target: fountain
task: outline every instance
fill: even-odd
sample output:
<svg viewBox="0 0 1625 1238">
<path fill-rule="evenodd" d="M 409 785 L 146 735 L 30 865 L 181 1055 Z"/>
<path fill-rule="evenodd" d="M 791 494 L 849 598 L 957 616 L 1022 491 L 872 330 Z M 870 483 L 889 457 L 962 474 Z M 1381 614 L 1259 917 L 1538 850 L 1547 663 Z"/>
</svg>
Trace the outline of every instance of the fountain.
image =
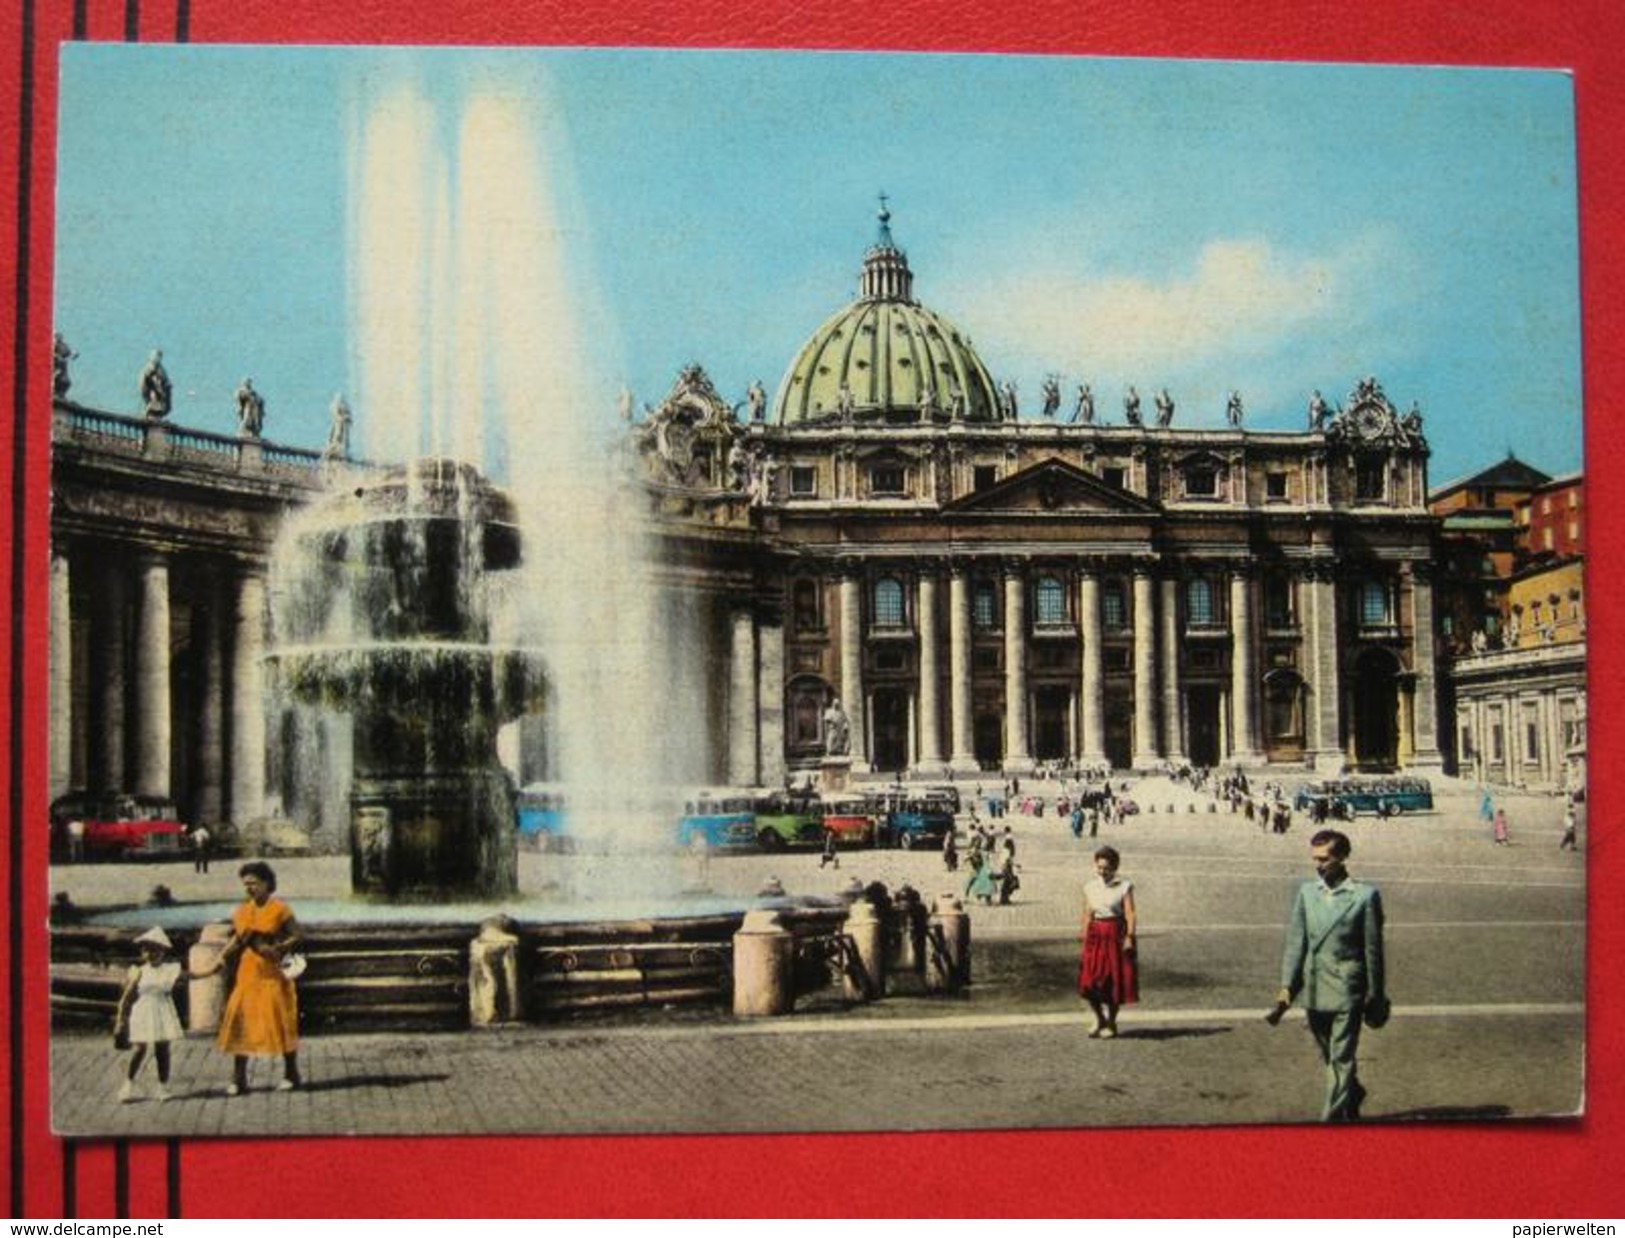
<svg viewBox="0 0 1625 1238">
<path fill-rule="evenodd" d="M 357 130 L 352 283 L 360 373 L 357 406 L 369 460 L 416 460 L 373 469 L 335 464 L 328 496 L 287 520 L 272 558 L 270 675 L 285 700 L 352 724 L 348 838 L 352 899 L 324 903 L 287 892 L 306 930 L 310 968 L 300 982 L 302 1020 L 314 1029 L 445 1027 L 548 1017 L 560 1011 L 701 1002 L 725 1006 L 733 984 L 733 944 L 749 900 L 679 899 L 684 862 L 662 791 L 705 778 L 704 659 L 652 582 L 649 554 L 613 466 L 579 323 L 591 289 L 567 274 L 558 219 L 523 106 L 501 91 L 468 99 L 453 176 L 434 112 L 411 90 L 379 100 Z M 204 940 L 231 912 L 228 904 L 113 912 L 53 936 L 53 1005 L 59 1016 L 107 1017 L 135 924 L 163 923 L 181 948 Z M 504 724 L 539 706 L 546 721 L 546 775 L 563 783 L 584 854 L 570 857 L 579 886 L 551 875 L 545 895 L 520 891 L 512 772 L 502 764 Z M 843 957 L 844 898 L 775 901 L 798 990 L 828 981 L 828 959 Z M 484 475 L 493 460 L 523 497 L 517 502 Z"/>
<path fill-rule="evenodd" d="M 351 886 L 356 895 L 389 901 L 489 900 L 514 895 L 518 888 L 512 783 L 497 759 L 497 727 L 519 714 L 540 678 L 540 664 L 519 650 L 492 644 L 488 575 L 519 566 L 519 542 L 511 502 L 469 465 L 427 458 L 334 494 L 291 520 L 273 564 L 273 650 L 267 658 L 280 684 L 295 700 L 349 714 L 353 727 L 354 772 L 350 800 Z"/>
</svg>

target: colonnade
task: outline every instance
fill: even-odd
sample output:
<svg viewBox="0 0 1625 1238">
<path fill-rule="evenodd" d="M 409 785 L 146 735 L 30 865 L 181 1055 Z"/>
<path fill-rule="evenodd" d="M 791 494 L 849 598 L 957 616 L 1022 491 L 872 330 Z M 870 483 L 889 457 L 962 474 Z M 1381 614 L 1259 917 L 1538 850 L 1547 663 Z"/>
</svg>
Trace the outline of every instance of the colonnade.
<svg viewBox="0 0 1625 1238">
<path fill-rule="evenodd" d="M 973 594 L 977 580 L 995 580 L 1003 686 L 1001 729 L 1003 768 L 1014 774 L 1034 767 L 1031 589 L 1038 575 L 1059 576 L 1069 587 L 1067 638 L 1077 641 L 1068 754 L 1084 764 L 1101 764 L 1107 757 L 1108 687 L 1114 674 L 1131 693 L 1128 758 L 1137 769 L 1189 757 L 1189 661 L 1182 656 L 1193 630 L 1181 604 L 1190 564 L 1085 562 L 1064 568 L 1003 558 L 995 565 L 966 558 L 915 570 L 909 622 L 918 657 L 910 698 L 909 768 L 924 774 L 977 773 Z M 1257 574 L 1248 563 L 1200 564 L 1228 600 L 1219 624 L 1203 624 L 1197 636 L 1220 656 L 1192 680 L 1218 694 L 1220 761 L 1248 765 L 1264 763 L 1271 744 L 1264 734 L 1263 682 L 1269 669 Z M 1340 631 L 1335 565 L 1324 560 L 1295 566 L 1292 613 L 1286 632 L 1270 631 L 1270 649 L 1292 648 L 1290 669 L 1301 681 L 1302 757 L 1307 766 L 1334 772 L 1347 757 L 1339 705 L 1343 662 L 1353 633 Z M 761 782 L 771 767 L 764 720 L 784 717 L 783 628 L 763 629 L 748 607 L 734 611 L 730 655 L 729 778 Z M 843 563 L 833 590 L 836 648 L 831 685 L 849 717 L 852 766 L 861 771 L 870 767 L 869 694 L 877 685 L 865 677 L 865 597 L 873 564 Z M 1400 574 L 1411 598 L 1415 707 L 1404 721 L 1408 758 L 1437 763 L 1430 583 L 1408 567 Z M 1123 610 L 1109 630 L 1101 606 L 1107 579 L 1122 587 Z M 1103 651 L 1127 646 L 1127 663 L 1110 672 Z M 764 630 L 773 632 L 773 656 L 765 657 L 759 643 Z"/>
<path fill-rule="evenodd" d="M 180 790 L 173 783 L 176 743 L 190 738 L 175 735 L 171 554 L 143 549 L 127 569 L 118 548 L 108 545 L 93 558 L 78 559 L 62 546 L 53 549 L 50 568 L 50 669 L 49 780 L 52 799 L 74 787 L 131 792 L 173 800 Z M 208 575 L 201 597 L 191 598 L 193 666 L 202 683 L 197 701 L 196 762 L 190 788 L 196 805 L 183 805 L 200 820 L 243 822 L 264 814 L 266 794 L 266 732 L 263 658 L 266 620 L 265 580 L 259 567 L 242 566 L 225 576 L 225 568 Z M 87 574 L 76 591 L 89 601 L 84 616 L 74 615 L 75 571 Z M 95 715 L 94 728 L 83 714 Z"/>
</svg>

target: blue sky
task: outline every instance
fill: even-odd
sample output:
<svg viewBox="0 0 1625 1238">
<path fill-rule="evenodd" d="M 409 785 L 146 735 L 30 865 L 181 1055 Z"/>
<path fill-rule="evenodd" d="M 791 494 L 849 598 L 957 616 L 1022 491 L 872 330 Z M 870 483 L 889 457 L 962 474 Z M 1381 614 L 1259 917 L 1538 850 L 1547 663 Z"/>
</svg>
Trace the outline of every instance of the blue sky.
<svg viewBox="0 0 1625 1238">
<path fill-rule="evenodd" d="M 319 447 L 332 393 L 362 385 L 353 304 L 352 141 L 371 102 L 407 82 L 431 107 L 448 150 L 471 92 L 498 93 L 531 113 L 584 346 L 573 358 L 609 420 L 622 382 L 640 403 L 658 401 L 683 365 L 700 362 L 732 401 L 759 377 L 771 392 L 803 340 L 852 296 L 883 189 L 921 300 L 969 332 L 996 378 L 1016 381 L 1029 411 L 1045 375 L 1092 382 L 1106 420 L 1118 420 L 1123 386 L 1171 389 L 1183 424 L 1220 424 L 1226 391 L 1240 389 L 1253 427 L 1300 427 L 1311 389 L 1340 400 L 1360 376 L 1376 375 L 1399 407 L 1422 406 L 1438 485 L 1513 452 L 1554 474 L 1581 467 L 1581 404 L 1571 81 L 1555 72 L 984 56 L 176 47 L 74 44 L 63 47 L 55 323 L 76 350 L 74 398 L 133 413 L 136 376 L 151 347 L 164 348 L 181 425 L 233 430 L 232 392 L 246 374 L 267 397 L 267 438 Z"/>
</svg>

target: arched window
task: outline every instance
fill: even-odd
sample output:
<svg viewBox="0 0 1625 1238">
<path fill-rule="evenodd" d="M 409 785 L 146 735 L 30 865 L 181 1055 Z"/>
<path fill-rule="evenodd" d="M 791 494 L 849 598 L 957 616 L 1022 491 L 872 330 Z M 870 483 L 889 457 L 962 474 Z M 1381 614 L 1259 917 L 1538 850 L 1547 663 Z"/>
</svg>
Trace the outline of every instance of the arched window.
<svg viewBox="0 0 1625 1238">
<path fill-rule="evenodd" d="M 1045 575 L 1037 579 L 1035 592 L 1036 597 L 1035 620 L 1038 625 L 1063 625 L 1067 620 L 1065 589 L 1061 581 L 1057 577 Z"/>
<path fill-rule="evenodd" d="M 882 577 L 875 582 L 873 595 L 874 607 L 874 623 L 876 627 L 894 628 L 904 626 L 904 594 L 902 585 L 896 578 Z"/>
<path fill-rule="evenodd" d="M 1196 577 L 1188 581 L 1186 592 L 1188 626 L 1194 627 L 1210 627 L 1216 624 L 1212 584 L 1204 577 Z"/>
</svg>

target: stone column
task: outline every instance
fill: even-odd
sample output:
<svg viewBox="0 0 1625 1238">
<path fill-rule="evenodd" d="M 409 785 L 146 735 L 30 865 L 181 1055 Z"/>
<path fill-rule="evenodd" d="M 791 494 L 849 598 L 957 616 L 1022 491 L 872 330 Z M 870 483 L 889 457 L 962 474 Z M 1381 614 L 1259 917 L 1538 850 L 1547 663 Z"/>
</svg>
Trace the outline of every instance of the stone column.
<svg viewBox="0 0 1625 1238">
<path fill-rule="evenodd" d="M 1234 743 L 1233 759 L 1239 763 L 1256 763 L 1263 760 L 1257 744 L 1257 700 L 1253 637 L 1252 582 L 1245 570 L 1235 570 L 1230 576 L 1230 612 L 1232 643 L 1231 671 L 1232 675 L 1231 693 Z"/>
<path fill-rule="evenodd" d="M 70 562 L 65 550 L 53 549 L 50 564 L 49 624 L 49 713 L 48 794 L 51 801 L 68 792 L 72 780 L 74 723 L 73 656 Z"/>
<path fill-rule="evenodd" d="M 755 689 L 757 645 L 754 617 L 748 605 L 735 608 L 731 616 L 728 704 L 728 742 L 727 779 L 734 786 L 756 785 L 758 744 L 757 723 L 758 713 Z"/>
<path fill-rule="evenodd" d="M 1010 773 L 1025 773 L 1033 769 L 1028 740 L 1028 691 L 1026 601 L 1026 576 L 1020 565 L 1012 563 L 1005 566 L 1003 577 L 1005 668 L 1005 740 L 1004 769 Z"/>
<path fill-rule="evenodd" d="M 918 721 L 919 747 L 917 765 L 920 773 L 939 777 L 946 771 L 941 726 L 940 678 L 940 643 L 937 613 L 938 605 L 939 581 L 935 571 L 927 567 L 922 569 L 918 585 L 917 611 L 919 642 L 919 700 Z"/>
<path fill-rule="evenodd" d="M 1081 669 L 1080 700 L 1080 759 L 1086 764 L 1099 764 L 1105 762 L 1104 743 L 1104 727 L 1102 629 L 1099 579 L 1095 572 L 1085 569 L 1079 572 L 1080 600 Z"/>
<path fill-rule="evenodd" d="M 1132 763 L 1136 769 L 1148 769 L 1157 762 L 1154 699 L 1156 688 L 1156 628 L 1154 610 L 1154 585 L 1148 569 L 1141 567 L 1135 570 L 1133 580 L 1134 729 Z"/>
<path fill-rule="evenodd" d="M 951 571 L 949 592 L 950 626 L 950 662 L 951 768 L 956 773 L 973 774 L 978 772 L 973 731 L 973 717 L 970 577 L 964 564 L 955 564 Z"/>
<path fill-rule="evenodd" d="M 239 826 L 264 813 L 266 737 L 262 660 L 265 628 L 265 593 L 263 576 L 247 570 L 239 580 L 235 620 L 231 702 L 232 742 L 230 817 Z"/>
<path fill-rule="evenodd" d="M 127 579 L 119 563 L 110 563 L 100 575 L 99 594 L 95 608 L 92 672 L 100 677 L 94 689 L 98 692 L 100 721 L 99 751 L 92 780 L 107 789 L 121 791 L 129 789 L 126 736 Z"/>
<path fill-rule="evenodd" d="M 225 585 L 218 575 L 210 575 L 200 615 L 194 617 L 194 636 L 203 643 L 203 692 L 199 717 L 197 799 L 196 810 L 200 821 L 212 824 L 224 820 L 224 722 L 225 712 L 224 611 Z"/>
<path fill-rule="evenodd" d="M 851 565 L 843 572 L 840 582 L 840 688 L 842 704 L 849 720 L 851 768 L 856 772 L 868 772 L 866 714 L 862 668 L 862 638 L 861 577 L 857 565 Z"/>
<path fill-rule="evenodd" d="M 134 788 L 139 793 L 167 798 L 170 794 L 171 722 L 169 573 L 167 560 L 152 555 L 141 562 L 141 595 L 136 645 L 136 766 Z"/>
<path fill-rule="evenodd" d="M 760 618 L 757 629 L 758 672 L 756 693 L 758 750 L 757 767 L 761 786 L 782 787 L 785 772 L 784 715 L 784 629 L 777 616 Z"/>
<path fill-rule="evenodd" d="M 1182 691 L 1179 672 L 1178 581 L 1175 576 L 1165 576 L 1161 582 L 1161 598 L 1163 734 L 1163 752 L 1165 757 L 1176 765 L 1184 761 L 1182 722 Z"/>
<path fill-rule="evenodd" d="M 1412 765 L 1419 770 L 1442 771 L 1442 760 L 1437 737 L 1437 691 L 1435 679 L 1436 663 L 1431 565 L 1414 561 L 1407 568 L 1406 575 L 1411 593 L 1412 631 L 1412 662 L 1415 672 L 1415 686 L 1413 710 L 1413 748 Z"/>
<path fill-rule="evenodd" d="M 1313 565 L 1301 577 L 1304 594 L 1305 666 L 1308 694 L 1306 723 L 1307 761 L 1318 773 L 1336 773 L 1344 762 L 1338 732 L 1340 694 L 1336 602 L 1336 588 L 1330 565 Z"/>
</svg>

